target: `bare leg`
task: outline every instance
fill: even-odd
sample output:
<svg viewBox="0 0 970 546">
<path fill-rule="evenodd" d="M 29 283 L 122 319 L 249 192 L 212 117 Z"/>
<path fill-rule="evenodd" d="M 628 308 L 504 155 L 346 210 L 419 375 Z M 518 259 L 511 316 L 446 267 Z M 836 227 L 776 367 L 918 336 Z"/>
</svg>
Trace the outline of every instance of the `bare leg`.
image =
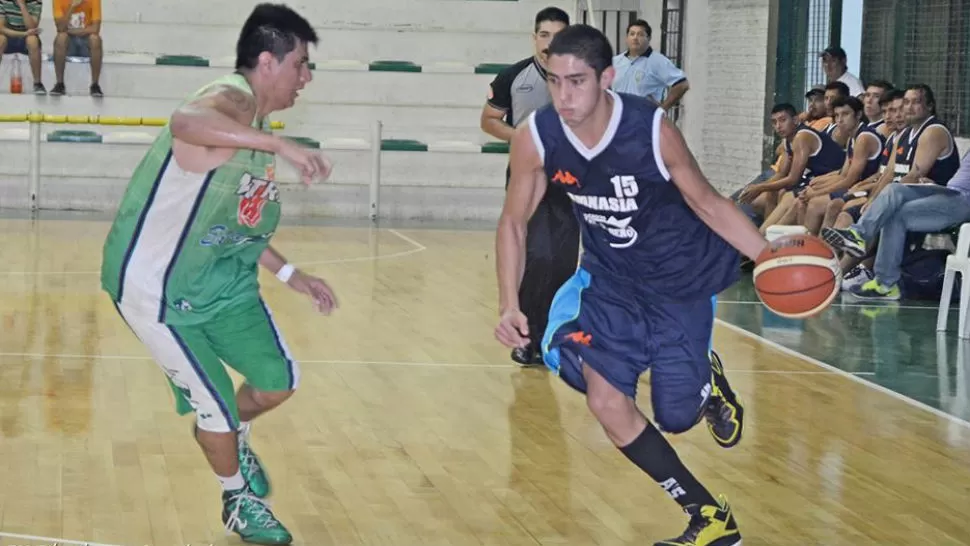
<svg viewBox="0 0 970 546">
<path fill-rule="evenodd" d="M 237 395 L 237 404 L 240 421 L 244 423 L 248 423 L 260 415 L 278 406 L 291 397 L 294 391 L 279 391 L 273 392 L 261 391 L 254 389 L 247 384 L 243 384 L 238 390 Z"/>
<path fill-rule="evenodd" d="M 816 235 L 820 232 L 829 203 L 832 201 L 827 194 L 810 200 L 805 208 L 805 217 L 801 223 L 807 229 L 810 234 Z"/>
<path fill-rule="evenodd" d="M 837 218 L 843 209 L 845 202 L 841 199 L 833 199 L 835 200 L 830 200 L 826 209 L 822 224 L 822 228 L 833 227 Z"/>
<path fill-rule="evenodd" d="M 33 78 L 34 84 L 42 83 L 41 62 L 41 45 L 39 39 L 36 35 L 26 36 L 26 43 L 28 51 L 28 56 Z"/>
<path fill-rule="evenodd" d="M 65 32 L 61 32 L 55 37 L 53 51 L 56 83 L 64 83 L 64 76 L 69 39 L 69 35 Z"/>
<path fill-rule="evenodd" d="M 768 227 L 778 224 L 781 219 L 785 216 L 794 205 L 795 199 L 792 193 L 786 191 L 779 200 L 778 204 L 769 216 L 764 221 L 760 229 L 761 233 L 765 234 Z"/>
<path fill-rule="evenodd" d="M 237 451 L 237 439 L 236 432 L 221 433 L 205 431 L 197 428 L 196 438 L 204 453 L 206 458 L 214 472 L 220 477 L 225 478 L 233 477 L 239 470 L 239 465 Z"/>
<path fill-rule="evenodd" d="M 91 84 L 98 84 L 101 72 L 103 56 L 102 40 L 100 36 L 101 35 L 93 34 L 89 36 L 90 63 L 91 73 Z"/>
<path fill-rule="evenodd" d="M 647 420 L 637 407 L 634 400 L 624 395 L 588 365 L 583 364 L 583 372 L 587 385 L 587 404 L 590 410 L 600 423 L 609 439 L 618 447 L 627 445 L 643 432 L 647 425 Z"/>
<path fill-rule="evenodd" d="M 676 452 L 658 428 L 648 421 L 636 406 L 634 399 L 620 391 L 584 362 L 582 371 L 586 384 L 587 405 L 603 428 L 607 436 L 625 456 L 651 478 L 674 500 L 684 509 L 699 515 L 701 506 L 715 506 L 718 518 L 710 517 L 700 521 L 695 515 L 681 539 L 703 532 L 710 537 L 734 537 L 741 539 L 728 507 L 721 505 L 684 465 Z M 660 421 L 665 428 L 669 426 Z"/>
</svg>

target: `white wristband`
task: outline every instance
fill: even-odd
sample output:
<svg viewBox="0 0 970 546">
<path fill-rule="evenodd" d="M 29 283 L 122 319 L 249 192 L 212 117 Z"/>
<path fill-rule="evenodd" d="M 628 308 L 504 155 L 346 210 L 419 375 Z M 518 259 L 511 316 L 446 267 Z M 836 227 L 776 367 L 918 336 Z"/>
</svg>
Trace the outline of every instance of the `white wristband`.
<svg viewBox="0 0 970 546">
<path fill-rule="evenodd" d="M 290 264 L 284 264 L 275 275 L 281 281 L 285 283 L 289 281 L 293 274 L 295 270 L 294 266 Z"/>
</svg>

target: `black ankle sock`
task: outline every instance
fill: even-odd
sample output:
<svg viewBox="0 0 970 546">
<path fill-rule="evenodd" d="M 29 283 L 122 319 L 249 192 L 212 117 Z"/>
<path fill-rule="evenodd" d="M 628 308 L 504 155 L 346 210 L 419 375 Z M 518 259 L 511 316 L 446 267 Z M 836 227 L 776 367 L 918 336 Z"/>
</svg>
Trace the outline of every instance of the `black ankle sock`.
<svg viewBox="0 0 970 546">
<path fill-rule="evenodd" d="M 677 502 L 683 507 L 694 504 L 703 505 L 717 505 L 715 499 L 696 479 L 680 460 L 676 452 L 658 429 L 648 421 L 646 428 L 634 441 L 619 449 L 623 454 L 658 483 Z"/>
</svg>

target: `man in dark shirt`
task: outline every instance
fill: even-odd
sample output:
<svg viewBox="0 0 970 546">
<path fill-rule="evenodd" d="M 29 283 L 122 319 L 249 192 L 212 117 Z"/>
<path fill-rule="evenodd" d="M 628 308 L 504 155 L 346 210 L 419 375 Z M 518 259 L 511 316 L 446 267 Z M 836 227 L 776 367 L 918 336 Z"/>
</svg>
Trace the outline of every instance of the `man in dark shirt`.
<svg viewBox="0 0 970 546">
<path fill-rule="evenodd" d="M 519 296 L 523 311 L 529 319 L 530 346 L 512 350 L 512 359 L 523 366 L 542 365 L 540 342 L 547 323 L 549 308 L 557 290 L 576 270 L 579 251 L 579 226 L 572 212 L 572 205 L 565 191 L 550 186 L 529 223 L 527 235 L 527 257 Z M 515 128 L 536 110 L 552 102 L 546 83 L 546 50 L 554 35 L 569 25 L 569 15 L 559 8 L 549 7 L 537 12 L 534 24 L 535 53 L 502 70 L 491 83 L 487 101 L 483 108 L 481 119 L 481 130 L 500 140 L 510 142 Z M 509 173 L 508 168 L 505 181 L 507 188 Z"/>
</svg>

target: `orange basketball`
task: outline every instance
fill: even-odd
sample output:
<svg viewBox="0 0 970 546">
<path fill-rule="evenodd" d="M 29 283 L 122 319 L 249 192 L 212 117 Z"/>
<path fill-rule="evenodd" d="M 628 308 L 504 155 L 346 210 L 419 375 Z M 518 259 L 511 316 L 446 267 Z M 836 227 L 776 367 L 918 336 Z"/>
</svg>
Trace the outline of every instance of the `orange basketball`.
<svg viewBox="0 0 970 546">
<path fill-rule="evenodd" d="M 789 318 L 806 318 L 816 315 L 825 310 L 839 292 L 842 274 L 838 259 L 833 249 L 818 237 L 802 234 L 781 237 L 771 242 L 757 258 L 753 275 L 755 288 L 759 298 L 765 306 L 778 315 Z"/>
</svg>

